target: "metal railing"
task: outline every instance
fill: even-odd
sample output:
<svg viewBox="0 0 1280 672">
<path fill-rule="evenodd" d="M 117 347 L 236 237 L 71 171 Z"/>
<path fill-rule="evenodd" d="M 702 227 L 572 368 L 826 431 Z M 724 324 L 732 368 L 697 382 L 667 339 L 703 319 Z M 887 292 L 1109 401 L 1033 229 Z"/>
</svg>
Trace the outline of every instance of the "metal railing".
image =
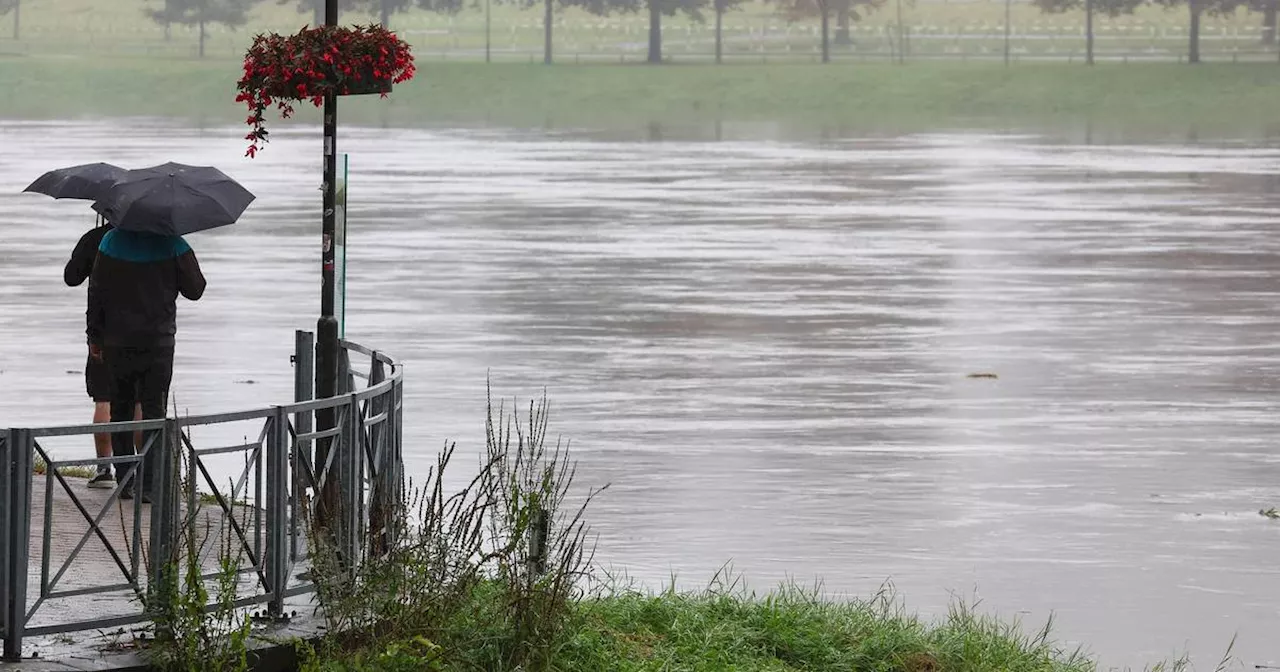
<svg viewBox="0 0 1280 672">
<path fill-rule="evenodd" d="M 207 579 L 225 571 L 207 563 L 218 544 L 181 544 L 182 534 L 200 517 L 225 540 L 221 547 L 243 557 L 236 606 L 265 605 L 268 617 L 284 618 L 284 600 L 316 590 L 309 573 L 309 523 L 322 516 L 343 567 L 355 566 L 363 556 L 387 547 L 395 530 L 388 516 L 401 495 L 402 461 L 403 385 L 401 366 L 383 354 L 351 342 L 341 342 L 340 395 L 313 401 L 314 336 L 299 330 L 295 344 L 295 403 L 239 412 L 122 423 L 0 430 L 0 636 L 5 660 L 21 660 L 24 638 L 148 622 L 147 597 L 168 567 L 183 566 L 194 548 Z M 145 432 L 139 455 L 93 459 L 59 459 L 46 444 L 59 437 L 78 437 L 84 447 L 92 434 L 106 432 Z M 69 467 L 96 467 L 123 465 L 127 471 L 102 503 L 76 490 L 61 471 Z M 256 427 L 253 439 L 205 446 L 192 439 L 193 429 L 237 431 Z M 313 431 L 315 412 L 331 409 L 337 421 L 332 429 Z M 81 610 L 89 595 L 98 603 L 116 601 L 117 610 Z M 240 460 L 226 484 L 218 486 L 226 460 Z M 91 571 L 71 571 L 92 553 L 98 566 Z M 70 608 L 52 609 L 50 605 L 79 598 Z M 352 367 L 351 359 L 365 359 L 368 367 Z M 130 501 L 122 497 L 127 488 L 139 495 Z"/>
</svg>

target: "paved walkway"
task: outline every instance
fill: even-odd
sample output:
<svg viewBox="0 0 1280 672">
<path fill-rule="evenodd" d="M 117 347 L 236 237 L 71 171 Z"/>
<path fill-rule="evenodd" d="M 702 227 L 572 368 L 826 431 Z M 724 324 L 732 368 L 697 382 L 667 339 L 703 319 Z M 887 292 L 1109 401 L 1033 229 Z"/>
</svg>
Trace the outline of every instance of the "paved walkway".
<svg viewBox="0 0 1280 672">
<path fill-rule="evenodd" d="M 28 567 L 28 610 L 35 608 L 27 629 L 69 622 L 139 615 L 143 606 L 116 559 L 131 573 L 134 565 L 133 548 L 135 511 L 140 511 L 141 552 L 135 562 L 141 575 L 138 583 L 145 589 L 151 507 L 138 500 L 109 502 L 115 491 L 88 489 L 84 478 L 64 476 L 68 489 L 55 478 L 51 482 L 41 473 L 33 477 L 30 556 Z M 141 623 L 25 639 L 23 650 L 26 657 L 38 652 L 41 661 L 61 660 L 60 666 L 35 668 L 32 663 L 0 664 L 0 671 L 46 669 L 122 669 L 123 665 L 82 667 L 108 653 L 131 652 L 135 647 L 135 636 L 147 626 Z M 238 553 L 242 568 L 251 564 L 224 511 L 215 503 L 201 505 L 196 516 L 194 541 L 206 573 L 217 571 L 225 549 Z M 261 553 L 261 546 L 255 547 L 255 509 L 247 506 L 232 507 L 252 553 Z M 104 586 L 119 586 L 108 592 L 41 599 L 41 590 L 47 563 L 47 580 L 53 584 L 50 594 Z M 240 597 L 260 594 L 257 574 L 251 570 L 241 575 Z M 106 509 L 99 526 L 106 543 L 96 534 L 85 535 L 91 528 L 80 507 L 95 519 Z M 314 612 L 310 596 L 290 600 L 292 609 Z M 53 518 L 48 544 L 48 564 L 45 560 L 44 523 L 47 509 Z M 296 585 L 296 574 L 306 567 L 296 567 L 291 585 Z M 265 519 L 259 532 L 265 540 Z M 212 594 L 214 580 L 205 584 Z"/>
</svg>

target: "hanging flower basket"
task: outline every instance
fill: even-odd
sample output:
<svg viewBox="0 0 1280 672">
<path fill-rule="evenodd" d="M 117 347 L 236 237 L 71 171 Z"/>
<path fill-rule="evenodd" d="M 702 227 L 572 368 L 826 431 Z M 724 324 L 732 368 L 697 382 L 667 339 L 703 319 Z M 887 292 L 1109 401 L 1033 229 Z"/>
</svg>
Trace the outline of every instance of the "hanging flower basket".
<svg viewBox="0 0 1280 672">
<path fill-rule="evenodd" d="M 257 36 L 245 56 L 243 76 L 239 81 L 236 101 L 246 103 L 250 113 L 246 121 L 252 131 L 244 138 L 251 142 L 246 155 L 253 158 L 267 140 L 263 113 L 273 104 L 277 105 L 283 118 L 292 116 L 294 102 L 309 101 L 319 108 L 328 94 L 343 95 L 381 94 L 384 98 L 394 85 L 411 79 L 416 71 L 409 45 L 381 26 L 371 26 L 305 28 L 295 35 L 283 36 L 275 33 Z"/>
</svg>

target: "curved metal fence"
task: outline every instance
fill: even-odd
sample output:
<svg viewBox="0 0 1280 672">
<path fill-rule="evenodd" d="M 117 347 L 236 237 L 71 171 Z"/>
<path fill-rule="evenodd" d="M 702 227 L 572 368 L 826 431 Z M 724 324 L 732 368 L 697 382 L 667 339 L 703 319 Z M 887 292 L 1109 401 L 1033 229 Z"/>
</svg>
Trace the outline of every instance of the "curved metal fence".
<svg viewBox="0 0 1280 672">
<path fill-rule="evenodd" d="M 119 627 L 148 621 L 147 597 L 166 568 L 195 559 L 207 579 L 227 570 L 219 562 L 230 553 L 240 559 L 236 606 L 265 605 L 268 617 L 284 618 L 286 599 L 316 590 L 309 574 L 308 541 L 311 521 L 321 522 L 346 567 L 392 543 L 389 513 L 402 494 L 403 370 L 392 358 L 352 342 L 342 341 L 339 396 L 313 401 L 314 338 L 310 331 L 297 333 L 294 402 L 246 411 L 135 422 L 0 430 L 0 632 L 5 660 L 21 660 L 24 638 Z M 94 459 L 61 459 L 50 443 L 72 436 L 81 451 L 94 433 L 143 431 L 140 455 Z M 110 490 L 89 490 L 63 472 L 71 468 L 97 468 L 101 465 L 125 465 L 129 472 Z M 314 430 L 317 412 L 335 417 L 331 428 Z M 137 498 L 125 498 L 126 488 L 138 492 Z M 154 459 L 150 474 L 141 465 Z"/>
</svg>

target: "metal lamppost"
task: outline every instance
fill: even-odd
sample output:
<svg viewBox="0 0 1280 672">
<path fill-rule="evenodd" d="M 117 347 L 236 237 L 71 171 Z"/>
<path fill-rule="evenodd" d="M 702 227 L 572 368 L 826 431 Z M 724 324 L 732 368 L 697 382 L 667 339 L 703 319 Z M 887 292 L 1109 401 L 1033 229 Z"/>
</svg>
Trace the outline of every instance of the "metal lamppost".
<svg viewBox="0 0 1280 672">
<path fill-rule="evenodd" d="M 335 396 L 337 392 L 339 350 L 338 337 L 339 327 L 335 312 L 336 293 L 335 276 L 336 250 L 336 178 L 337 92 L 331 89 L 324 97 L 323 115 L 324 150 L 323 157 L 322 272 L 321 313 L 317 326 L 317 347 L 315 367 L 317 400 Z M 330 515 L 336 515 L 337 494 L 339 485 L 336 478 L 329 477 L 322 493 L 317 493 L 321 499 L 321 525 L 325 524 Z M 337 425 L 333 407 L 316 411 L 317 431 L 331 430 Z M 316 442 L 316 463 L 318 472 L 328 461 L 328 454 L 334 443 L 331 437 Z M 334 28 L 338 23 L 337 0 L 325 0 L 325 26 Z"/>
</svg>

